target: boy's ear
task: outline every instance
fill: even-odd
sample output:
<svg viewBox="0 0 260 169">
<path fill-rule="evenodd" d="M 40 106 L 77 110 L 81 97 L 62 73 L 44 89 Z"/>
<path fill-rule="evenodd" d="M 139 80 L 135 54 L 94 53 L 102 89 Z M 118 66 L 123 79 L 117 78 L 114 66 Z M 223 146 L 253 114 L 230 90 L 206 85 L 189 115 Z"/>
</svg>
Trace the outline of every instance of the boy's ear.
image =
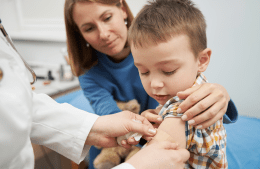
<svg viewBox="0 0 260 169">
<path fill-rule="evenodd" d="M 207 68 L 210 61 L 211 53 L 212 55 L 212 50 L 209 48 L 204 49 L 202 52 L 199 53 L 198 60 L 199 64 L 198 69 L 199 67 L 198 71 L 200 72 L 204 72 Z"/>
</svg>

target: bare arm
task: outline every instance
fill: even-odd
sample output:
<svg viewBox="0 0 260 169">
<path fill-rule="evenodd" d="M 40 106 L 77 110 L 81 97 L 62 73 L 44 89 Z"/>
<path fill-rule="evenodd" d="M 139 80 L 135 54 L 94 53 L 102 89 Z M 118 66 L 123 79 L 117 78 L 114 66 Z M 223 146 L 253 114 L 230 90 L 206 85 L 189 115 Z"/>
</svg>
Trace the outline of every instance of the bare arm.
<svg viewBox="0 0 260 169">
<path fill-rule="evenodd" d="M 161 124 L 158 129 L 158 131 L 162 131 L 166 133 L 170 136 L 172 141 L 176 142 L 178 144 L 178 148 L 185 149 L 186 147 L 185 127 L 185 122 L 180 118 L 165 118 Z M 160 137 L 159 136 L 159 134 L 155 136 L 154 139 L 157 139 L 156 136 Z M 167 136 L 162 136 L 165 137 Z M 161 137 L 160 140 L 162 139 Z"/>
</svg>

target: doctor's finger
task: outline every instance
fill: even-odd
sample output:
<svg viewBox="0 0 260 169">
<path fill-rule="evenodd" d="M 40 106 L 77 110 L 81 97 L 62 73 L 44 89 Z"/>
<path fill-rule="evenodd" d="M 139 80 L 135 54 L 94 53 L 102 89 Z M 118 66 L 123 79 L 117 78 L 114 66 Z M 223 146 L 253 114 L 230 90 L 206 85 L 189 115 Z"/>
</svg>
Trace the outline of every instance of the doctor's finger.
<svg viewBox="0 0 260 169">
<path fill-rule="evenodd" d="M 156 131 L 150 122 L 146 119 L 145 118 L 138 115 L 136 119 L 135 119 L 130 122 L 129 130 L 127 131 L 131 131 L 139 133 L 146 136 L 154 136 L 156 133 Z M 139 121 L 141 122 L 138 122 Z"/>
<path fill-rule="evenodd" d="M 152 127 L 151 123 L 148 121 L 149 120 L 144 117 L 140 115 L 136 114 L 133 113 L 134 118 L 133 116 L 132 118 L 133 120 L 132 121 L 137 123 L 141 123 L 148 126 Z"/>
</svg>

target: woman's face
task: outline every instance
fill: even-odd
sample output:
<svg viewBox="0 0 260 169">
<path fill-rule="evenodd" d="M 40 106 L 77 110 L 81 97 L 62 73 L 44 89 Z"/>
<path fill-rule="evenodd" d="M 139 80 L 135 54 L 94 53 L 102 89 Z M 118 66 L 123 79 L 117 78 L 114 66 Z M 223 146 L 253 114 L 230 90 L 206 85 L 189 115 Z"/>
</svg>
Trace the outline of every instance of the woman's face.
<svg viewBox="0 0 260 169">
<path fill-rule="evenodd" d="M 110 56 L 116 60 L 124 59 L 122 55 L 122 52 L 126 43 L 127 37 L 127 28 L 123 20 L 127 18 L 127 15 L 123 7 L 118 7 L 114 5 L 110 5 L 92 2 L 79 2 L 74 5 L 73 11 L 73 18 L 81 33 L 84 38 L 94 49 Z"/>
</svg>

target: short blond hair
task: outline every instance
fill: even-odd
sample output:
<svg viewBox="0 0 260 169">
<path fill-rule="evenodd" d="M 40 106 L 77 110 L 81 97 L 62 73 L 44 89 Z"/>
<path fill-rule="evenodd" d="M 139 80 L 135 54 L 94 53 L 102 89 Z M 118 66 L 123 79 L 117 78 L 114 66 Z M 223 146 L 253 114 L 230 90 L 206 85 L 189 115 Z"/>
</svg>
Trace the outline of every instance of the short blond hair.
<svg viewBox="0 0 260 169">
<path fill-rule="evenodd" d="M 94 66 L 97 61 L 97 57 L 95 54 L 94 50 L 91 46 L 87 47 L 86 46 L 86 41 L 82 35 L 81 35 L 80 31 L 77 26 L 73 19 L 73 9 L 76 3 L 81 2 L 90 2 L 106 4 L 110 5 L 114 5 L 121 8 L 122 4 L 126 10 L 127 16 L 127 28 L 129 28 L 131 24 L 134 17 L 130 9 L 125 1 L 126 0 L 122 0 L 122 3 L 120 3 L 120 0 L 67 0 L 65 1 L 64 12 L 64 17 L 66 30 L 67 42 L 67 47 L 70 60 L 70 64 L 74 75 L 79 76 L 81 75 L 87 70 Z"/>
<path fill-rule="evenodd" d="M 189 0 L 155 0 L 149 2 L 149 4 L 145 5 L 133 21 L 128 33 L 128 42 L 135 47 L 142 47 L 147 45 L 156 44 L 163 42 L 167 42 L 171 38 L 177 35 L 184 34 L 188 36 L 190 41 L 190 47 L 196 57 L 199 52 L 207 48 L 206 27 L 206 23 L 203 15 L 199 9 Z"/>
</svg>

